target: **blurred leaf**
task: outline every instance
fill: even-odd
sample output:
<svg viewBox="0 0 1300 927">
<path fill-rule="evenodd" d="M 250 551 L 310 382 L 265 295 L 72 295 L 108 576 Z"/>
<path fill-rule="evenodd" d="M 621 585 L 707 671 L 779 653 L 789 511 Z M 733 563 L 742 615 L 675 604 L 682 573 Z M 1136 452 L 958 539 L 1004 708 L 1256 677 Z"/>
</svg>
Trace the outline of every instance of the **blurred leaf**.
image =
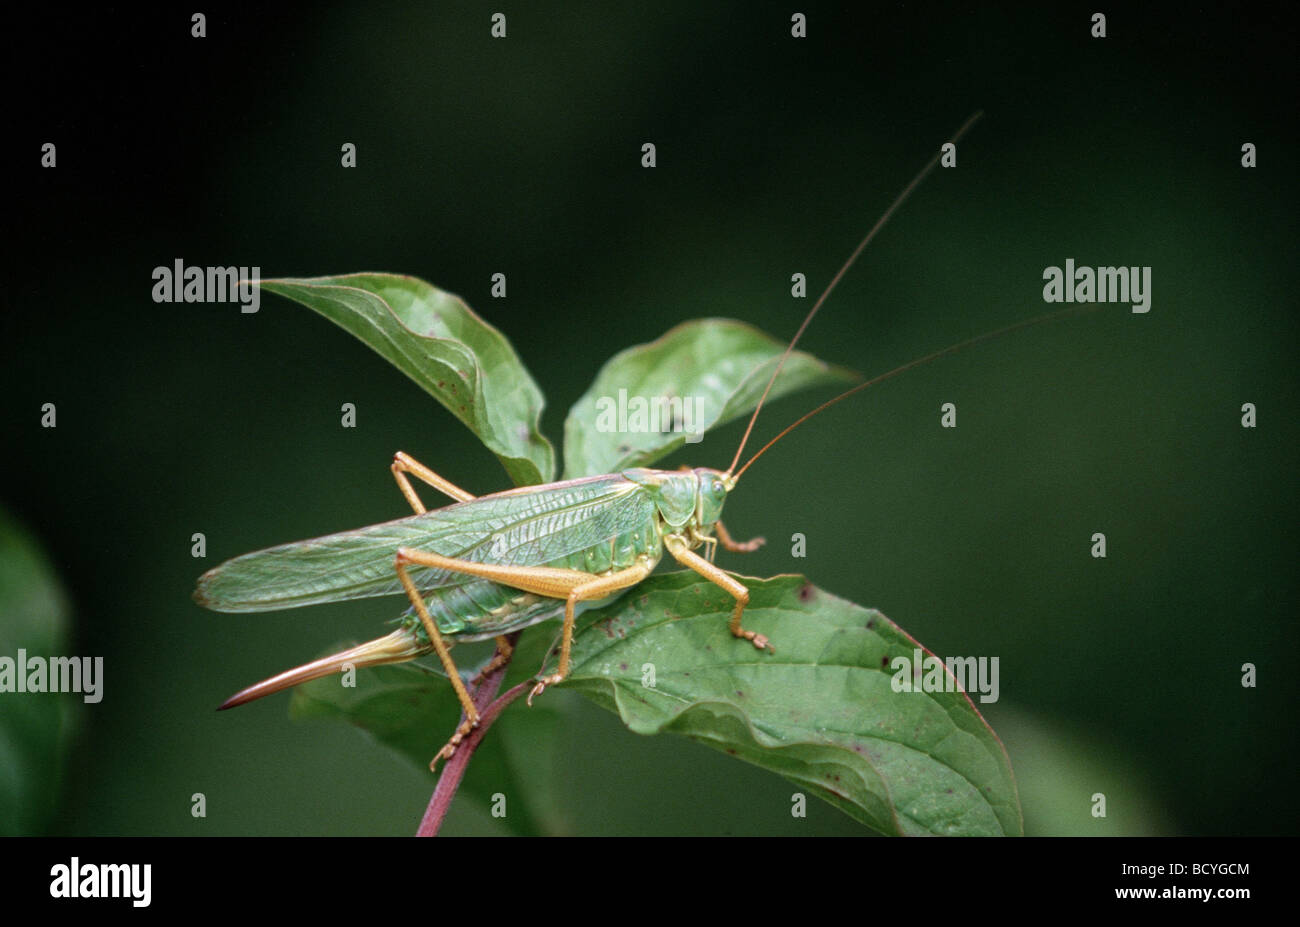
<svg viewBox="0 0 1300 927">
<path fill-rule="evenodd" d="M 430 761 L 459 724 L 460 707 L 445 677 L 411 662 L 397 665 L 358 669 L 353 687 L 342 686 L 338 675 L 321 678 L 295 688 L 289 711 L 293 719 L 329 719 L 349 722 L 428 773 Z M 555 729 L 559 716 L 554 707 L 539 703 L 529 711 L 520 704 L 510 706 L 495 723 L 477 749 L 460 788 L 489 808 L 496 793 L 507 795 L 507 815 L 498 821 L 518 835 L 554 834 L 563 831 L 549 798 L 555 787 Z M 554 626 L 522 638 L 501 691 L 535 673 L 554 634 Z M 344 642 L 328 652 L 336 652 L 352 645 Z M 430 792 L 436 777 L 430 772 Z"/>
<path fill-rule="evenodd" d="M 0 694 L 0 824 L 0 835 L 33 835 L 48 832 L 56 814 L 79 695 L 70 693 L 32 693 L 4 692 Z M 28 659 L 66 655 L 69 627 L 66 599 L 54 573 L 32 539 L 0 509 L 0 656 L 14 661 L 16 673 L 25 671 L 18 664 L 20 649 Z"/>
<path fill-rule="evenodd" d="M 891 659 L 911 657 L 920 645 L 878 611 L 866 609 L 815 588 L 799 575 L 744 580 L 752 597 L 745 613 L 746 626 L 769 636 L 777 652 L 763 653 L 732 636 L 727 627 L 734 600 L 716 586 L 688 571 L 652 576 L 621 601 L 581 616 L 585 632 L 574 638 L 572 672 L 564 684 L 617 712 L 632 731 L 643 734 L 678 733 L 778 773 L 871 827 L 888 834 L 1017 835 L 1024 829 L 1010 763 L 1000 742 L 963 692 L 893 692 Z M 642 685 L 650 666 L 655 674 L 653 687 Z"/>
<path fill-rule="evenodd" d="M 261 280 L 262 289 L 290 298 L 320 313 L 360 339 L 422 387 L 468 427 L 499 458 L 516 486 L 554 481 L 555 450 L 537 428 L 545 400 L 507 338 L 473 312 L 461 299 L 416 278 L 394 274 L 369 273 L 303 279 Z"/>
<path fill-rule="evenodd" d="M 1030 836 L 1162 836 L 1178 832 L 1157 796 L 1162 791 L 1149 773 L 1133 760 L 1133 751 L 1113 741 L 1109 732 L 1103 737 L 1088 737 L 1011 706 L 997 704 L 998 729 L 1009 754 L 1015 757 L 1016 778 L 1024 812 L 1026 831 Z M 1105 817 L 1094 816 L 1098 794 L 1105 797 Z"/>
<path fill-rule="evenodd" d="M 689 433 L 700 437 L 708 429 L 752 412 L 786 345 L 748 324 L 728 319 L 702 319 L 679 324 L 655 341 L 624 350 L 608 360 L 587 391 L 571 408 L 565 423 L 564 470 L 566 479 L 615 472 L 634 466 L 650 466 L 684 444 Z M 855 379 L 856 374 L 796 351 L 788 359 L 769 396 L 769 401 L 806 387 Z M 659 415 L 659 430 L 618 430 L 620 395 L 628 416 L 634 412 L 632 402 L 646 404 L 677 400 L 679 422 L 665 421 L 671 415 Z M 613 420 L 617 426 L 608 430 L 599 426 L 603 420 Z"/>
</svg>

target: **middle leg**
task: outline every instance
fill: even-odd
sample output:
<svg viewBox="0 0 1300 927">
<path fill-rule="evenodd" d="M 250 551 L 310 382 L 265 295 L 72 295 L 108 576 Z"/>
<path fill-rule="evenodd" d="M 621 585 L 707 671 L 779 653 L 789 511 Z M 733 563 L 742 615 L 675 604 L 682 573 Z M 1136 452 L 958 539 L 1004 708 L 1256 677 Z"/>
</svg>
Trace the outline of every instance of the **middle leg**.
<svg viewBox="0 0 1300 927">
<path fill-rule="evenodd" d="M 751 641 L 756 648 L 774 651 L 766 636 L 743 628 L 741 622 L 744 609 L 750 599 L 748 589 L 739 581 L 691 550 L 684 539 L 675 535 L 664 535 L 664 546 L 677 561 L 720 587 L 732 595 L 737 601 L 728 628 L 734 636 Z"/>
<path fill-rule="evenodd" d="M 571 590 L 567 597 L 559 663 L 556 673 L 540 679 L 528 696 L 527 701 L 530 706 L 534 697 L 541 694 L 547 686 L 561 682 L 567 677 L 570 667 L 570 654 L 576 614 L 577 602 L 597 600 L 641 582 L 653 571 L 655 565 L 644 562 L 640 562 L 628 568 L 605 576 L 594 576 L 592 580 Z"/>
<path fill-rule="evenodd" d="M 640 582 L 653 571 L 654 563 L 639 562 L 628 568 L 604 575 L 563 568 L 540 566 L 517 566 L 461 560 L 410 548 L 401 548 L 398 552 L 398 559 L 404 563 L 469 574 L 527 592 L 566 600 L 560 662 L 557 673 L 543 679 L 530 695 L 530 700 L 548 685 L 562 681 L 568 673 L 577 602 L 596 600 Z M 418 599 L 412 583 L 407 590 L 424 623 L 427 614 L 422 599 Z M 403 579 L 404 585 L 410 582 L 408 577 Z M 430 618 L 426 630 L 433 626 Z M 431 637 L 436 631 L 429 631 Z"/>
</svg>

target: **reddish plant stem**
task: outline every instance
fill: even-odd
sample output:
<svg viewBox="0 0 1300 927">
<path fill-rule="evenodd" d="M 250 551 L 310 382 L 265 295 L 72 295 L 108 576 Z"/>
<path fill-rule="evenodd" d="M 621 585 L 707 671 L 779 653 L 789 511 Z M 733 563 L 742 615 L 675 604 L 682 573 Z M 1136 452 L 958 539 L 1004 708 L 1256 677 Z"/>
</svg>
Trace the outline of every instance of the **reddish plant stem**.
<svg viewBox="0 0 1300 927">
<path fill-rule="evenodd" d="M 480 716 L 479 725 L 471 731 L 458 747 L 455 753 L 444 765 L 425 813 L 416 834 L 417 837 L 436 836 L 449 810 L 472 755 L 488 730 L 508 705 L 530 689 L 534 683 L 531 679 L 520 683 L 498 698 L 497 694 L 509 668 L 510 659 L 506 659 L 503 664 L 482 678 L 474 688 L 471 698 Z M 518 637 L 517 633 L 511 637 L 512 645 Z"/>
</svg>

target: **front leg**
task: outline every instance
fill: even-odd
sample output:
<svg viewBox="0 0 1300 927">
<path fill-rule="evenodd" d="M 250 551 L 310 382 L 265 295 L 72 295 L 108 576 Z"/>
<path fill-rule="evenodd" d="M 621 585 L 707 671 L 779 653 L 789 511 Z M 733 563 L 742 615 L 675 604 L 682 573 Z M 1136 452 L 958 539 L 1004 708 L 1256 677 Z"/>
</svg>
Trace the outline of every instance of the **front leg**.
<svg viewBox="0 0 1300 927">
<path fill-rule="evenodd" d="M 719 519 L 714 525 L 718 540 L 725 549 L 732 552 L 753 552 L 760 548 L 765 542 L 765 537 L 757 537 L 745 542 L 737 542 L 730 535 L 721 521 Z"/>
</svg>

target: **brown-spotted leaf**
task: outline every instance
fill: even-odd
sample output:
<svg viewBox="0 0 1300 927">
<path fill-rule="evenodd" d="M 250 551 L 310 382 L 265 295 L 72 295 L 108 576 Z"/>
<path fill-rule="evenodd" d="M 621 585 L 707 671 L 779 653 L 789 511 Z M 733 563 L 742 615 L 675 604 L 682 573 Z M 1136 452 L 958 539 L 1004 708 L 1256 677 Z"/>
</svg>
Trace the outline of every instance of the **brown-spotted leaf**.
<svg viewBox="0 0 1300 927">
<path fill-rule="evenodd" d="M 1023 825 L 1014 778 L 1004 747 L 965 693 L 948 685 L 941 691 L 899 691 L 899 657 L 913 662 L 920 645 L 881 613 L 835 597 L 792 575 L 763 579 L 740 577 L 752 594 L 744 625 L 770 638 L 776 652 L 763 652 L 729 634 L 728 623 L 734 601 L 724 590 L 688 571 L 652 576 L 613 605 L 582 615 L 573 647 L 573 668 L 565 684 L 617 713 L 632 731 L 644 734 L 667 732 L 684 735 L 781 775 L 884 834 L 1020 835 Z"/>
</svg>

